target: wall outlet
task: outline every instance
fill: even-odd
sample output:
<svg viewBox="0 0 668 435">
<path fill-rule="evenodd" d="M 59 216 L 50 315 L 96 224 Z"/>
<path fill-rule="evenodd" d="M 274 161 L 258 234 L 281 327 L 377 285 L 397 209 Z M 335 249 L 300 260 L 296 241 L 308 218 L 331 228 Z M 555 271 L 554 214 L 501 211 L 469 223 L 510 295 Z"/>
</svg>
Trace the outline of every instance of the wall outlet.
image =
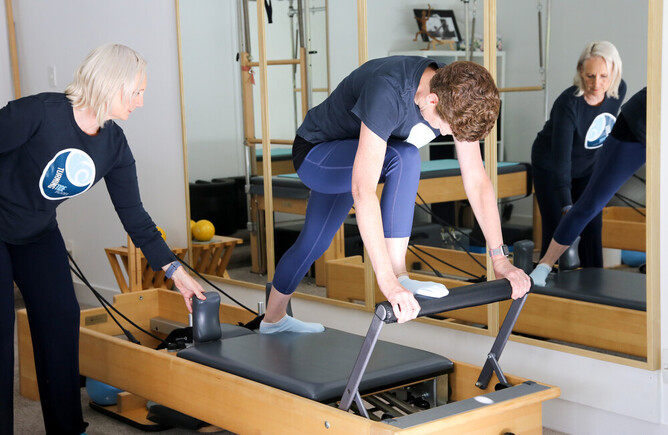
<svg viewBox="0 0 668 435">
<path fill-rule="evenodd" d="M 54 88 L 57 87 L 57 80 L 56 67 L 52 65 L 48 67 L 47 72 L 49 85 Z"/>
</svg>

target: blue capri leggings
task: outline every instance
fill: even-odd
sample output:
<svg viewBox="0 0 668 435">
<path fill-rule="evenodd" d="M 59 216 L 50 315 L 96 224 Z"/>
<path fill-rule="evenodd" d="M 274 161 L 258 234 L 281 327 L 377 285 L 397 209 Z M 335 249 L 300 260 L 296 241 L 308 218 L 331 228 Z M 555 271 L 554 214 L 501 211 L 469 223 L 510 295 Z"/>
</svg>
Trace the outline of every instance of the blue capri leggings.
<svg viewBox="0 0 668 435">
<path fill-rule="evenodd" d="M 312 263 L 325 252 L 353 205 L 353 198 L 351 192 L 352 170 L 358 146 L 358 139 L 349 139 L 318 144 L 309 152 L 297 172 L 301 180 L 312 190 L 307 207 L 304 226 L 294 245 L 282 256 L 277 266 L 272 285 L 282 294 L 292 294 Z M 397 141 L 389 141 L 379 182 L 385 183 L 380 201 L 384 234 L 386 238 L 400 238 L 409 237 L 411 233 L 415 199 L 420 175 L 420 157 L 416 147 L 408 143 Z"/>
<path fill-rule="evenodd" d="M 645 145 L 637 142 L 630 142 L 622 141 L 610 135 L 606 140 L 604 145 L 598 155 L 593 174 L 583 193 L 570 210 L 561 220 L 554 234 L 554 238 L 557 243 L 564 245 L 571 245 L 587 224 L 592 219 L 600 212 L 619 189 L 635 172 L 646 163 L 646 150 Z"/>
</svg>

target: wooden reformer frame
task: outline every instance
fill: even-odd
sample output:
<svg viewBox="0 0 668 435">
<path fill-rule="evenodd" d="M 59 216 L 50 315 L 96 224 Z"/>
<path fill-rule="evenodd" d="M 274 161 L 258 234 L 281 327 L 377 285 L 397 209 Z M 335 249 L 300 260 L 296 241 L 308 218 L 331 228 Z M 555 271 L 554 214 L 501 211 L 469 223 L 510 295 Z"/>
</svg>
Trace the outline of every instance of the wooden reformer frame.
<svg viewBox="0 0 668 435">
<path fill-rule="evenodd" d="M 81 312 L 80 369 L 82 374 L 126 391 L 126 405 L 125 414 L 136 414 L 145 408 L 145 400 L 150 400 L 211 424 L 241 434 L 256 433 L 291 434 L 295 433 L 324 434 L 423 434 L 444 432 L 490 434 L 511 430 L 516 433 L 542 434 L 542 402 L 559 396 L 559 388 L 552 387 L 452 416 L 422 423 L 409 429 L 402 429 L 375 421 L 323 404 L 177 357 L 168 351 L 151 349 L 158 343 L 132 327 L 127 328 L 148 347 L 131 343 L 116 336 L 121 331 L 102 308 L 93 308 Z M 135 292 L 115 296 L 114 306 L 143 328 L 150 328 L 152 318 L 187 324 L 187 312 L 180 294 L 162 289 Z M 18 314 L 20 394 L 31 399 L 38 399 L 33 357 L 26 312 L 22 309 Z M 489 385 L 484 391 L 475 386 L 481 368 L 455 361 L 455 369 L 449 380 L 452 401 L 461 401 L 492 393 L 499 378 L 493 376 Z M 231 323 L 246 322 L 253 316 L 240 308 L 220 305 L 220 317 Z M 507 380 L 514 385 L 523 383 L 525 379 L 507 375 Z M 135 400 L 127 400 L 128 392 L 135 396 Z"/>
</svg>

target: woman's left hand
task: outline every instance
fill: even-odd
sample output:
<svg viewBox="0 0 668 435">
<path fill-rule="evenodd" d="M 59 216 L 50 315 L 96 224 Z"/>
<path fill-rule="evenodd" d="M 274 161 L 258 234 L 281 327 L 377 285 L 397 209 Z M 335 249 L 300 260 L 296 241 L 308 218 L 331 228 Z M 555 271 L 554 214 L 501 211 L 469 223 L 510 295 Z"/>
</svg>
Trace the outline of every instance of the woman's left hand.
<svg viewBox="0 0 668 435">
<path fill-rule="evenodd" d="M 502 256 L 493 259 L 493 265 L 495 276 L 498 278 L 505 278 L 510 281 L 512 289 L 512 299 L 518 299 L 524 296 L 531 289 L 531 281 L 528 275 L 522 270 L 512 265 L 506 257 Z"/>
<path fill-rule="evenodd" d="M 179 291 L 183 296 L 189 312 L 192 312 L 192 297 L 195 296 L 201 300 L 205 300 L 206 298 L 203 293 L 203 289 L 199 283 L 189 274 L 187 272 L 183 266 L 177 268 L 171 278 Z"/>
</svg>

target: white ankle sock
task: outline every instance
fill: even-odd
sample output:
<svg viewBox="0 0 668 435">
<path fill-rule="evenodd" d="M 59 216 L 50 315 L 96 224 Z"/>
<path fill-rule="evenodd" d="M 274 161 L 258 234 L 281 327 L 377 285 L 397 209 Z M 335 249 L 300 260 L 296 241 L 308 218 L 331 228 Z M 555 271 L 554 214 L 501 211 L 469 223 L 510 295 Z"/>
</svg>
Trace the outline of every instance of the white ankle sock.
<svg viewBox="0 0 668 435">
<path fill-rule="evenodd" d="M 449 292 L 446 287 L 442 284 L 429 281 L 425 281 L 411 280 L 407 275 L 403 275 L 398 278 L 399 283 L 405 288 L 415 294 L 423 296 L 438 298 L 446 296 L 450 293 Z"/>
<path fill-rule="evenodd" d="M 282 319 L 275 323 L 261 322 L 259 330 L 261 334 L 270 334 L 280 332 L 293 332 L 316 333 L 325 331 L 323 325 L 315 323 L 304 322 L 287 315 L 282 318 Z"/>
<path fill-rule="evenodd" d="M 546 279 L 550 272 L 551 272 L 552 268 L 546 264 L 540 262 L 532 272 L 531 272 L 530 276 L 533 280 L 534 285 L 542 287 L 546 286 Z"/>
</svg>

